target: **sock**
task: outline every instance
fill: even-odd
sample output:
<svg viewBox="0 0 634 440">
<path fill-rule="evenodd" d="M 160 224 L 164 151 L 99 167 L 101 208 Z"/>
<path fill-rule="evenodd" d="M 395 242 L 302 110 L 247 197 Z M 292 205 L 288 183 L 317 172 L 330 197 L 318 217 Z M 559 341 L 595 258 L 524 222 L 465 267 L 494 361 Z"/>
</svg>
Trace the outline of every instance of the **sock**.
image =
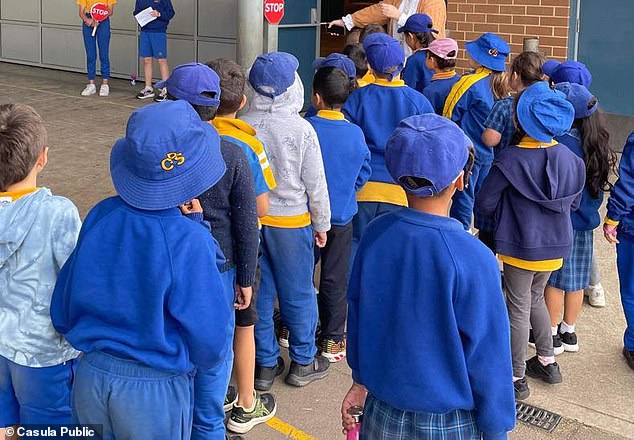
<svg viewBox="0 0 634 440">
<path fill-rule="evenodd" d="M 575 333 L 575 325 L 570 325 L 568 324 L 564 321 L 562 321 L 560 329 L 560 333 L 562 334 L 567 333 Z"/>
<path fill-rule="evenodd" d="M 555 363 L 555 356 L 544 356 L 538 355 L 538 359 L 540 363 L 544 366 L 546 366 Z"/>
<path fill-rule="evenodd" d="M 558 326 L 553 326 L 555 327 L 551 327 L 551 331 L 552 335 L 553 336 L 557 335 L 558 331 Z"/>
<path fill-rule="evenodd" d="M 513 376 L 513 382 L 515 382 L 522 379 L 522 378 L 517 377 Z"/>
<path fill-rule="evenodd" d="M 257 395 L 255 391 L 254 390 L 253 397 L 253 402 L 251 407 L 249 408 L 247 408 L 243 407 L 244 411 L 248 413 L 254 412 L 257 400 Z M 236 406 L 238 406 L 237 404 Z"/>
</svg>

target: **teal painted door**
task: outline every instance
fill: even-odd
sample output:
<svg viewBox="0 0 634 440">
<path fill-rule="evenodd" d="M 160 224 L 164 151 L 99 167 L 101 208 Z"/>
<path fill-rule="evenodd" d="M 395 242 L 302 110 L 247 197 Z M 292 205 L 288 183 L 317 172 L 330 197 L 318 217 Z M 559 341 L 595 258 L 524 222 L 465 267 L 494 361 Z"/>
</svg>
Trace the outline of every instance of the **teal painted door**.
<svg viewBox="0 0 634 440">
<path fill-rule="evenodd" d="M 592 92 L 597 96 L 603 109 L 608 112 L 629 115 L 634 115 L 634 84 L 632 73 L 634 69 L 634 0 L 612 0 L 608 2 L 595 0 L 580 0 L 579 9 L 578 61 L 585 63 L 593 74 Z"/>
<path fill-rule="evenodd" d="M 310 101 L 310 91 L 314 72 L 312 66 L 314 60 L 319 52 L 320 0 L 285 0 L 285 15 L 279 27 L 278 42 L 278 50 L 290 53 L 296 56 L 300 63 L 299 73 L 305 87 L 305 109 Z"/>
</svg>

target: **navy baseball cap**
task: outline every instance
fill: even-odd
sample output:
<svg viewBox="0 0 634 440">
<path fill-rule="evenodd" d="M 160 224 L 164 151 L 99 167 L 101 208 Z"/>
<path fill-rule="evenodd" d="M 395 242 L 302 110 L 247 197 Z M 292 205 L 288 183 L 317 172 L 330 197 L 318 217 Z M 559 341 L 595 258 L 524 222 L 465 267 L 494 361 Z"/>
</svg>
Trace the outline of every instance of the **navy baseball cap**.
<svg viewBox="0 0 634 440">
<path fill-rule="evenodd" d="M 552 72 L 550 76 L 551 79 L 555 84 L 565 82 L 579 84 L 587 88 L 589 88 L 592 82 L 592 76 L 585 64 L 575 61 L 564 61 L 557 66 Z"/>
<path fill-rule="evenodd" d="M 169 78 L 156 84 L 156 89 L 167 88 L 168 93 L 178 99 L 184 100 L 194 105 L 210 107 L 218 107 L 220 103 L 220 97 L 221 91 L 219 78 L 215 71 L 208 66 L 204 64 L 193 62 L 177 66 L 172 72 Z"/>
<path fill-rule="evenodd" d="M 517 107 L 517 115 L 519 123 L 527 135 L 540 142 L 550 142 L 554 137 L 562 135 L 570 129 L 575 119 L 575 111 L 572 104 L 566 100 L 565 95 L 560 91 L 551 89 L 546 82 L 541 81 L 532 85 L 524 90 L 519 99 Z"/>
<path fill-rule="evenodd" d="M 314 61 L 313 66 L 314 70 L 318 70 L 325 67 L 332 67 L 337 68 L 345 72 L 348 77 L 352 80 L 356 79 L 356 68 L 354 62 L 347 56 L 343 54 L 337 53 L 332 53 L 326 57 L 318 58 Z"/>
<path fill-rule="evenodd" d="M 220 151 L 220 137 L 211 124 L 200 120 L 199 114 L 184 99 L 145 106 L 133 112 L 128 121 L 125 137 L 116 142 L 111 152 L 110 161 L 110 168 L 113 184 L 119 196 L 128 204 L 139 209 L 152 211 L 173 208 L 188 202 L 206 191 L 218 182 L 225 173 L 226 167 Z"/>
<path fill-rule="evenodd" d="M 403 69 L 405 60 L 405 53 L 403 47 L 397 40 L 386 34 L 382 33 L 374 33 L 366 37 L 363 44 L 370 66 L 376 73 L 385 74 L 393 74 L 394 77 Z"/>
<path fill-rule="evenodd" d="M 507 42 L 497 35 L 493 33 L 485 33 L 476 40 L 466 43 L 465 47 L 470 56 L 478 63 L 483 66 L 492 70 L 501 72 L 506 70 L 505 62 L 510 53 L 510 47 Z"/>
<path fill-rule="evenodd" d="M 427 32 L 438 33 L 438 31 L 433 28 L 433 20 L 429 15 L 425 14 L 412 14 L 407 20 L 404 26 L 403 26 L 398 29 L 398 33 L 410 32 L 411 33 L 423 33 Z"/>
<path fill-rule="evenodd" d="M 542 71 L 546 76 L 551 77 L 553 72 L 561 63 L 561 62 L 554 60 L 549 60 L 545 61 L 542 67 Z"/>
<path fill-rule="evenodd" d="M 299 66 L 299 61 L 293 55 L 283 52 L 273 52 L 271 53 L 259 55 L 254 62 L 249 73 L 249 83 L 258 94 L 273 98 L 282 94 L 288 90 L 295 83 L 295 74 Z"/>
<path fill-rule="evenodd" d="M 560 91 L 565 95 L 567 101 L 573 105 L 575 112 L 575 119 L 585 118 L 593 114 L 598 108 L 599 102 L 586 87 L 578 84 L 570 83 L 559 83 L 555 85 L 555 88 Z"/>
<path fill-rule="evenodd" d="M 386 166 L 392 178 L 408 192 L 418 197 L 431 197 L 440 193 L 459 177 L 469 158 L 469 151 L 472 147 L 472 142 L 453 121 L 435 114 L 423 114 L 409 117 L 400 122 L 396 129 L 388 140 L 386 148 Z M 411 178 L 423 179 L 429 182 L 428 186 L 422 186 L 415 185 Z"/>
</svg>

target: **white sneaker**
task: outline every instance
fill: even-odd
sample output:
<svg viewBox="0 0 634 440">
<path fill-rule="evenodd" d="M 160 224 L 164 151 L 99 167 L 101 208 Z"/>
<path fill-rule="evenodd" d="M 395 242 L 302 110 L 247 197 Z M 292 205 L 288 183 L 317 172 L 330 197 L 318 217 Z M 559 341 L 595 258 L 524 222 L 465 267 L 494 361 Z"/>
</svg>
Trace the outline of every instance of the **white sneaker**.
<svg viewBox="0 0 634 440">
<path fill-rule="evenodd" d="M 584 292 L 588 299 L 589 304 L 593 307 L 600 308 L 605 307 L 606 304 L 605 299 L 605 291 L 601 283 L 594 285 L 590 285 Z"/>
<path fill-rule="evenodd" d="M 96 86 L 94 83 L 90 83 L 92 84 L 87 84 L 85 88 L 81 93 L 81 96 L 91 96 L 96 94 L 97 93 Z"/>
<path fill-rule="evenodd" d="M 137 98 L 142 100 L 150 98 L 154 98 L 155 94 L 154 89 L 151 87 L 144 87 L 136 96 Z"/>
<path fill-rule="evenodd" d="M 110 89 L 108 84 L 102 84 L 99 91 L 99 96 L 101 97 L 105 97 L 109 96 Z"/>
</svg>

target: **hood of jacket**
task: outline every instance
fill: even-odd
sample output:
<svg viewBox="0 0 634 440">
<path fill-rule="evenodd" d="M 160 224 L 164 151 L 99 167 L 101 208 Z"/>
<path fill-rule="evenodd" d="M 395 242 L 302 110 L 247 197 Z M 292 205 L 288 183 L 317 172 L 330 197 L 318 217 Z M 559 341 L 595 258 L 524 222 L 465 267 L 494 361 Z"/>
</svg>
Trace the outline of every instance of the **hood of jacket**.
<svg viewBox="0 0 634 440">
<path fill-rule="evenodd" d="M 40 210 L 36 207 L 42 204 L 44 199 L 51 196 L 50 190 L 43 188 L 10 203 L 4 203 L 0 201 L 0 266 L 3 266 L 12 255 L 19 250 L 26 237 L 40 215 Z"/>
<path fill-rule="evenodd" d="M 578 176 L 585 176 L 585 169 L 583 161 L 575 155 L 564 145 L 558 144 L 549 148 L 529 149 L 514 146 L 515 154 L 502 156 L 497 162 L 497 166 L 511 184 L 521 195 L 545 209 L 558 213 L 562 213 L 571 206 L 572 201 L 576 199 L 583 190 L 585 177 L 579 180 Z M 507 156 L 512 160 L 503 160 Z"/>
<path fill-rule="evenodd" d="M 257 112 L 285 115 L 296 115 L 302 110 L 304 103 L 304 86 L 299 76 L 296 71 L 295 76 L 295 82 L 282 94 L 276 97 L 272 98 L 257 93 L 249 86 L 250 102 L 248 113 Z"/>
</svg>

